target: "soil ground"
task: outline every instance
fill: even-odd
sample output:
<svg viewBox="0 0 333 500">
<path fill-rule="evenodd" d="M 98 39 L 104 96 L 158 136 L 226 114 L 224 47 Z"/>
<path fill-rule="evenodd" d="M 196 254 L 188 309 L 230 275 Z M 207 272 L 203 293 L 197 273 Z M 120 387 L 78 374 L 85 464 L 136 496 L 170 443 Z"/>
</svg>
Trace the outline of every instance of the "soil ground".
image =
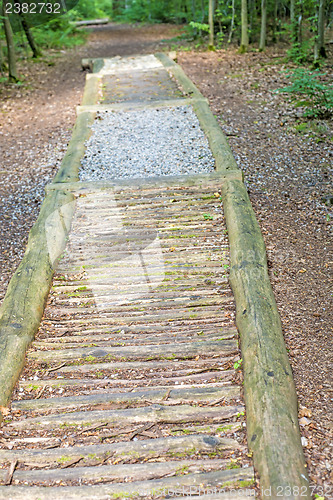
<svg viewBox="0 0 333 500">
<path fill-rule="evenodd" d="M 267 245 L 271 280 L 281 317 L 286 344 L 288 348 L 300 404 L 300 419 L 304 448 L 311 479 L 317 494 L 326 498 L 332 497 L 332 380 L 330 364 L 332 349 L 332 296 L 330 286 L 332 258 L 331 215 L 321 198 L 332 193 L 332 123 L 328 121 L 307 122 L 287 101 L 285 96 L 274 92 L 286 84 L 282 61 L 283 51 L 269 49 L 264 53 L 252 52 L 240 56 L 234 48 L 212 52 L 183 51 L 178 53 L 178 61 L 207 98 L 228 139 L 240 167 L 244 171 L 250 196 Z M 86 76 L 81 69 L 80 58 L 150 53 L 175 47 L 162 40 L 173 38 L 181 29 L 164 25 L 136 27 L 109 25 L 92 30 L 87 45 L 66 51 L 50 53 L 40 62 L 22 61 L 19 68 L 26 78 L 24 86 L 0 84 L 0 154 L 3 159 L 0 168 L 0 209 L 2 216 L 0 267 L 0 302 L 4 296 L 10 278 L 22 258 L 29 230 L 37 217 L 46 183 L 50 182 L 60 164 L 70 138 L 75 119 L 75 106 L 80 104 Z"/>
</svg>

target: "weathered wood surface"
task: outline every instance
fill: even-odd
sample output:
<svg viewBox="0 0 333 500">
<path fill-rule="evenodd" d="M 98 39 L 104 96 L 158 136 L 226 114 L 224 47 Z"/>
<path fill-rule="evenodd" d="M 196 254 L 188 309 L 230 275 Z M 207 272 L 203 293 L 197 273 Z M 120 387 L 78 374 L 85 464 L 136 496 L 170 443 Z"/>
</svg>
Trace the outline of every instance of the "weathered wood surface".
<svg viewBox="0 0 333 500">
<path fill-rule="evenodd" d="M 75 496 L 85 494 L 97 497 L 106 485 L 116 495 L 132 490 L 140 480 L 144 486 L 156 480 L 164 484 L 196 484 L 199 474 L 203 484 L 215 484 L 217 476 L 211 475 L 218 462 L 218 480 L 228 488 L 253 487 L 253 473 L 244 443 L 244 410 L 238 376 L 232 364 L 239 359 L 236 330 L 230 313 L 233 309 L 232 294 L 224 275 L 226 245 L 221 206 L 214 180 L 210 184 L 167 188 L 149 184 L 131 195 L 123 188 L 116 191 L 105 189 L 103 196 L 93 190 L 77 198 L 76 211 L 66 249 L 59 265 L 37 340 L 30 348 L 27 357 L 37 376 L 20 382 L 12 409 L 15 419 L 4 427 L 7 437 L 1 445 L 15 448 L 0 451 L 0 462 L 6 465 L 19 460 L 8 491 L 20 497 L 25 482 L 28 495 L 40 495 L 36 485 L 48 485 L 55 499 L 60 492 L 53 483 L 61 478 L 64 488 L 61 493 Z M 157 250 L 163 258 L 163 266 L 153 261 L 155 250 L 143 253 L 151 285 L 142 289 L 138 269 L 129 269 L 121 259 L 129 257 L 113 244 L 116 240 L 105 232 L 105 217 L 117 220 L 117 210 L 121 210 L 122 223 L 127 233 L 127 243 L 134 241 L 134 256 L 141 241 L 140 230 L 146 238 L 154 226 L 159 233 Z M 192 244 L 187 246 L 176 236 L 192 233 Z M 82 254 L 81 234 L 89 235 L 94 228 L 94 238 L 85 237 L 85 258 Z M 123 481 L 122 470 L 133 471 L 128 483 Z M 189 434 L 184 441 L 173 441 L 171 435 Z M 99 238 L 104 246 L 113 243 L 98 257 Z M 196 464 L 180 469 L 182 460 L 193 460 Z M 205 218 L 201 214 L 212 211 L 215 219 Z M 106 253 L 116 266 L 111 268 L 105 258 Z M 104 274 L 105 284 L 94 287 Z M 43 469 L 52 466 L 42 479 Z M 115 196 L 120 205 L 113 209 Z M 100 265 L 100 271 L 95 273 L 95 265 Z M 54 451 L 41 448 L 55 446 Z M 100 489 L 91 490 L 91 483 Z M 109 354 L 117 360 L 110 362 Z M 68 379 L 57 378 L 68 374 Z M 77 192 L 69 191 L 76 198 Z"/>
<path fill-rule="evenodd" d="M 59 186 L 61 191 L 65 188 L 64 183 L 73 182 L 77 182 L 81 158 L 84 156 L 85 150 L 84 142 L 88 139 L 91 133 L 90 127 L 94 121 L 95 113 L 85 112 L 78 116 L 74 127 L 72 137 L 67 149 L 66 153 L 63 159 L 59 170 L 54 179 L 53 183 L 47 186 L 47 188 L 51 188 L 54 184 Z M 91 95 L 87 90 L 87 96 Z"/>
<path fill-rule="evenodd" d="M 136 498 L 144 496 L 150 498 L 172 490 L 179 489 L 180 481 L 179 476 L 160 479 L 153 479 L 145 481 L 139 481 L 108 484 L 104 485 L 71 487 L 57 487 L 53 488 L 33 487 L 30 488 L 17 486 L 0 487 L 0 494 L 3 499 L 20 498 L 24 498 L 27 500 L 37 500 L 40 498 L 47 500 L 79 499 L 86 500 L 96 499 L 103 500 L 108 497 L 121 498 L 126 494 Z M 216 472 L 198 473 L 181 476 L 181 487 L 185 493 L 196 490 L 210 490 L 214 488 L 218 488 L 222 490 L 225 487 L 229 487 L 235 484 L 248 483 L 253 478 L 253 467 L 247 467 L 220 471 Z M 140 495 L 140 491 L 145 493 Z"/>
<path fill-rule="evenodd" d="M 65 397 L 54 397 L 50 399 L 40 399 L 17 401 L 13 403 L 12 408 L 16 410 L 61 409 L 74 408 L 78 408 L 86 406 L 91 407 L 104 404 L 105 408 L 109 405 L 120 403 L 142 403 L 148 400 L 151 403 L 161 403 L 171 405 L 182 403 L 201 404 L 219 400 L 228 401 L 235 399 L 240 399 L 240 388 L 236 386 L 224 386 L 220 387 L 216 386 L 210 387 L 193 387 L 187 386 L 184 388 L 168 387 L 168 386 L 152 388 L 147 388 L 147 390 L 133 391 L 129 394 L 127 392 L 119 393 L 112 392 Z M 167 402 L 163 403 L 163 398 L 168 395 Z"/>
<path fill-rule="evenodd" d="M 142 462 L 153 459 L 154 457 L 165 458 L 178 457 L 176 456 L 190 457 L 194 450 L 198 453 L 208 454 L 210 453 L 215 454 L 227 451 L 237 450 L 242 448 L 236 439 L 203 434 L 199 432 L 195 434 L 182 436 L 168 437 L 136 441 L 117 442 L 104 444 L 84 445 L 80 445 L 68 447 L 58 447 L 47 449 L 33 449 L 11 450 L 0 449 L 0 462 L 3 466 L 16 460 L 23 464 L 37 464 L 39 463 L 51 465 L 80 458 L 82 459 L 81 465 L 89 462 L 93 459 L 97 462 L 109 457 L 115 463 L 120 457 L 124 462 L 136 456 Z"/>
<path fill-rule="evenodd" d="M 278 498 L 278 491 L 285 491 L 286 486 L 291 485 L 303 491 L 309 484 L 300 438 L 297 409 L 297 398 L 291 369 L 284 341 L 278 312 L 268 275 L 265 245 L 244 185 L 239 181 L 230 181 L 222 186 L 222 194 L 230 244 L 231 259 L 230 280 L 236 300 L 237 310 L 236 320 L 241 336 L 241 345 L 244 369 L 244 384 L 247 413 L 247 430 L 249 447 L 253 450 L 254 462 L 260 476 L 261 486 L 269 498 Z M 304 498 L 312 498 L 308 489 L 304 493 Z M 299 498 L 298 494 L 292 494 L 291 498 Z"/>
<path fill-rule="evenodd" d="M 128 464 L 124 465 L 102 465 L 98 467 L 93 466 L 66 468 L 48 469 L 43 471 L 42 476 L 39 470 L 31 471 L 24 471 L 16 470 L 13 475 L 12 484 L 17 480 L 27 484 L 32 483 L 42 485 L 47 485 L 56 481 L 77 481 L 81 479 L 90 480 L 96 480 L 100 482 L 115 482 L 121 477 L 134 481 L 157 479 L 170 475 L 181 475 L 182 471 L 186 471 L 186 473 L 194 473 L 217 470 L 230 464 L 228 460 L 219 459 L 201 460 L 199 465 L 196 460 L 184 460 L 172 461 L 157 463 Z M 5 479 L 6 471 L 0 469 L 0 481 Z"/>
</svg>

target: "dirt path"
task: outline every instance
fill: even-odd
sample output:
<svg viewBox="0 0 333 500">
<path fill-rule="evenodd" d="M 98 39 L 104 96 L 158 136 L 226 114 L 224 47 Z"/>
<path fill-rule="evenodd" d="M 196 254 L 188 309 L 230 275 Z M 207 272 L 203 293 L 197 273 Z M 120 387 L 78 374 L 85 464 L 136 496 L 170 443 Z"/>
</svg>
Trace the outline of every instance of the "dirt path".
<svg viewBox="0 0 333 500">
<path fill-rule="evenodd" d="M 331 374 L 329 366 L 332 318 L 329 287 L 331 256 L 330 222 L 327 218 L 327 209 L 321 201 L 322 194 L 328 194 L 332 155 L 331 130 L 329 125 L 324 140 L 296 134 L 288 128 L 294 123 L 293 112 L 282 104 L 282 97 L 273 98 L 272 90 L 283 84 L 279 65 L 273 66 L 268 56 L 252 53 L 242 57 L 231 51 L 208 54 L 182 53 L 178 60 L 210 102 L 213 109 L 224 121 L 223 127 L 237 158 L 247 177 L 251 197 L 267 243 L 271 265 L 271 278 L 280 311 L 299 397 L 302 407 L 300 414 L 306 454 L 311 478 L 317 485 L 316 493 L 329 492 L 328 486 L 332 475 L 329 444 L 332 440 L 332 407 Z M 75 119 L 75 105 L 80 103 L 84 82 L 84 74 L 80 68 L 80 59 L 89 55 L 94 57 L 153 52 L 160 48 L 160 40 L 174 35 L 175 29 L 162 26 L 130 29 L 123 26 L 110 29 L 103 27 L 93 33 L 87 46 L 73 50 L 54 59 L 55 65 L 50 67 L 41 63 L 22 69 L 33 83 L 31 89 L 10 87 L 3 90 L 1 106 L 2 161 L 0 177 L 0 210 L 3 215 L 0 265 L 1 299 L 9 279 L 22 256 L 28 232 L 36 217 L 43 194 L 43 187 L 52 178 L 62 159 Z"/>
</svg>

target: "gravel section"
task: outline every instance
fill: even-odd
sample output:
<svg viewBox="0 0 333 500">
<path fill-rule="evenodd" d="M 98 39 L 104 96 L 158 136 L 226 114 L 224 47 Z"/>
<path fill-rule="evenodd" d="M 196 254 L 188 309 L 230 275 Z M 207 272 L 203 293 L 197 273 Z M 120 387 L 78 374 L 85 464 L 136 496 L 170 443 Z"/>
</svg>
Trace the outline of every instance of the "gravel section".
<svg viewBox="0 0 333 500">
<path fill-rule="evenodd" d="M 112 59 L 104 59 L 104 65 L 101 71 L 102 74 L 119 74 L 120 71 L 131 71 L 144 70 L 149 72 L 153 69 L 163 69 L 164 67 L 162 63 L 153 55 L 149 53 L 149 55 L 136 56 L 130 57 L 123 57 L 117 56 Z"/>
<path fill-rule="evenodd" d="M 13 144 L 10 137 L 7 142 L 7 149 L 0 147 L 0 156 L 3 151 L 4 164 L 8 170 L 0 170 L 0 202 L 1 224 L 0 253 L 0 306 L 4 297 L 10 279 L 23 257 L 28 238 L 29 232 L 36 220 L 45 195 L 45 185 L 50 183 L 60 166 L 71 136 L 71 131 L 59 131 L 49 135 L 49 143 L 36 144 L 28 150 L 24 150 L 24 142 Z"/>
<path fill-rule="evenodd" d="M 113 178 L 120 178 L 194 174 L 209 172 L 214 169 L 214 159 L 210 150 L 208 142 L 201 128 L 198 120 L 191 106 L 178 106 L 180 107 L 120 112 L 99 112 L 92 127 L 94 133 L 86 143 L 86 153 L 82 161 L 82 169 L 80 173 L 80 180 L 85 181 L 103 180 Z"/>
</svg>

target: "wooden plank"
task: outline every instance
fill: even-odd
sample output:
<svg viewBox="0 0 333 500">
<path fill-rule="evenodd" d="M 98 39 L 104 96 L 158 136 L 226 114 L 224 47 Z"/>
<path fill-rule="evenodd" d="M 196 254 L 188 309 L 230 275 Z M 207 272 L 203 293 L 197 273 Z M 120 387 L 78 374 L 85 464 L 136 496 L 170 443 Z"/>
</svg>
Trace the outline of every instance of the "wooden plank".
<svg viewBox="0 0 333 500">
<path fill-rule="evenodd" d="M 226 485 L 228 488 L 237 487 L 246 483 L 250 485 L 253 484 L 253 467 L 242 468 L 202 473 L 171 477 L 146 481 L 138 481 L 126 483 L 117 483 L 102 485 L 85 486 L 77 487 L 56 487 L 52 488 L 17 486 L 0 487 L 0 495 L 3 500 L 15 498 L 15 499 L 34 500 L 41 498 L 44 500 L 70 500 L 74 499 L 89 500 L 104 500 L 108 497 L 124 497 L 125 494 L 130 495 L 135 498 L 143 497 L 147 498 L 157 496 L 169 491 L 182 489 L 187 493 L 217 487 L 222 489 Z"/>
<path fill-rule="evenodd" d="M 35 348 L 42 347 L 57 348 L 83 346 L 82 344 L 101 343 L 108 342 L 111 346 L 113 342 L 117 345 L 131 345 L 148 343 L 152 345 L 155 341 L 159 343 L 180 342 L 189 341 L 189 339 L 195 339 L 216 340 L 214 341 L 230 339 L 236 337 L 238 333 L 236 329 L 221 328 L 220 331 L 212 332 L 201 331 L 197 329 L 190 331 L 180 332 L 178 331 L 166 333 L 156 333 L 153 337 L 152 332 L 148 333 L 133 334 L 125 333 L 120 334 L 104 333 L 97 333 L 74 335 L 63 335 L 57 336 L 56 331 L 50 336 L 34 342 L 33 345 Z"/>
<path fill-rule="evenodd" d="M 177 456 L 181 453 L 184 458 L 192 454 L 194 449 L 198 453 L 222 453 L 228 450 L 244 449 L 235 439 L 220 437 L 200 433 L 190 435 L 171 437 L 166 437 L 147 440 L 121 442 L 83 446 L 62 447 L 51 449 L 32 449 L 8 450 L 0 449 L 0 464 L 7 464 L 18 459 L 21 464 L 30 463 L 34 464 L 45 463 L 50 464 L 59 463 L 77 458 L 82 458 L 82 465 L 93 457 L 97 460 L 103 460 L 108 457 L 112 458 L 113 463 L 119 458 L 124 462 L 131 460 L 135 457 L 141 462 L 156 457 L 162 457 L 169 458 Z"/>
<path fill-rule="evenodd" d="M 31 351 L 27 354 L 28 358 L 40 361 L 58 361 L 73 360 L 86 357 L 99 358 L 110 356 L 116 359 L 122 358 L 135 359 L 140 358 L 147 359 L 172 357 L 170 358 L 188 358 L 202 355 L 206 356 L 211 355 L 229 355 L 238 352 L 238 345 L 237 340 L 231 339 L 230 340 L 210 341 L 195 342 L 178 344 L 174 343 L 158 345 L 147 344 L 142 346 L 120 347 L 114 347 L 104 346 L 100 348 L 96 347 L 78 348 L 48 351 Z"/>
<path fill-rule="evenodd" d="M 132 423 L 143 424 L 149 422 L 160 423 L 158 422 L 170 423 L 193 422 L 221 422 L 226 419 L 229 419 L 244 411 L 244 407 L 240 405 L 217 407 L 198 407 L 186 405 L 171 407 L 166 406 L 162 404 L 157 404 L 147 407 L 141 407 L 118 410 L 99 410 L 50 415 L 39 417 L 26 418 L 23 420 L 17 420 L 9 424 L 4 428 L 11 429 L 29 430 L 36 429 L 54 429 L 61 426 L 84 426 L 101 423 L 116 424 L 127 424 Z"/>
<path fill-rule="evenodd" d="M 26 486 L 32 483 L 48 486 L 50 482 L 61 481 L 62 484 L 80 480 L 83 484 L 88 481 L 93 483 L 110 482 L 116 482 L 123 478 L 127 478 L 127 482 L 132 481 L 143 481 L 161 478 L 167 475 L 173 476 L 180 476 L 181 473 L 195 473 L 216 470 L 227 467 L 232 461 L 225 459 L 198 460 L 192 459 L 154 463 L 151 462 L 139 464 L 88 466 L 82 467 L 49 469 L 41 471 L 39 470 L 16 470 L 12 476 L 12 483 L 24 482 Z M 7 471 L 0 469 L 0 482 L 6 478 Z"/>
<path fill-rule="evenodd" d="M 38 410 L 76 408 L 87 406 L 92 407 L 98 405 L 103 405 L 107 408 L 108 404 L 117 403 L 129 403 L 131 404 L 148 400 L 155 403 L 161 403 L 168 390 L 168 404 L 178 404 L 181 402 L 192 403 L 207 402 L 221 399 L 229 401 L 240 397 L 240 390 L 238 386 L 212 387 L 203 387 L 199 388 L 195 387 L 177 388 L 171 386 L 162 388 L 149 388 L 146 390 L 119 393 L 113 392 L 106 393 L 74 396 L 62 397 L 55 397 L 44 399 L 35 399 L 29 400 L 13 401 L 12 405 L 12 409 L 17 410 Z"/>
<path fill-rule="evenodd" d="M 211 370 L 218 368 L 222 368 L 227 364 L 232 361 L 238 360 L 238 356 L 229 355 L 221 360 L 217 358 L 206 360 L 202 359 L 194 360 L 183 360 L 179 359 L 161 360 L 135 361 L 117 361 L 102 363 L 98 363 L 98 370 L 105 370 L 115 371 L 124 370 L 160 370 L 164 371 L 168 370 L 172 371 L 173 370 L 177 371 L 183 369 L 188 369 L 191 373 L 195 368 L 207 370 L 207 362 Z M 96 370 L 96 364 L 83 363 L 82 364 L 74 365 L 65 365 L 53 372 L 54 373 L 67 373 L 72 374 L 76 372 L 81 373 L 88 373 Z M 53 368 L 58 366 L 59 362 L 53 366 L 51 362 L 50 365 Z"/>
<path fill-rule="evenodd" d="M 167 383 L 171 384 L 165 387 L 165 391 L 174 384 L 182 384 L 186 386 L 195 384 L 195 388 L 201 386 L 202 384 L 216 387 L 221 383 L 225 386 L 229 385 L 235 376 L 235 370 L 229 370 L 221 371 L 217 369 L 211 372 L 208 368 L 202 372 L 189 374 L 176 376 L 177 371 L 173 372 L 160 373 L 158 378 L 158 373 L 149 373 L 150 387 L 160 386 Z M 110 391 L 113 387 L 118 389 L 135 388 L 139 390 L 142 385 L 142 379 L 133 377 L 129 378 L 122 378 L 116 377 L 114 378 L 105 378 L 101 379 L 89 378 L 72 378 L 68 379 L 62 378 L 37 380 L 26 382 L 20 382 L 20 387 L 29 389 L 33 387 L 39 388 L 44 386 L 61 388 L 68 387 L 79 387 L 84 385 L 92 390 L 96 390 L 101 386 L 106 386 Z M 101 373 L 103 363 L 85 365 L 76 365 L 71 368 L 78 368 L 72 371 L 78 375 L 83 372 L 79 368 L 88 368 L 93 373 Z M 143 366 L 141 370 L 148 369 Z M 125 367 L 122 371 L 126 371 Z"/>
</svg>

